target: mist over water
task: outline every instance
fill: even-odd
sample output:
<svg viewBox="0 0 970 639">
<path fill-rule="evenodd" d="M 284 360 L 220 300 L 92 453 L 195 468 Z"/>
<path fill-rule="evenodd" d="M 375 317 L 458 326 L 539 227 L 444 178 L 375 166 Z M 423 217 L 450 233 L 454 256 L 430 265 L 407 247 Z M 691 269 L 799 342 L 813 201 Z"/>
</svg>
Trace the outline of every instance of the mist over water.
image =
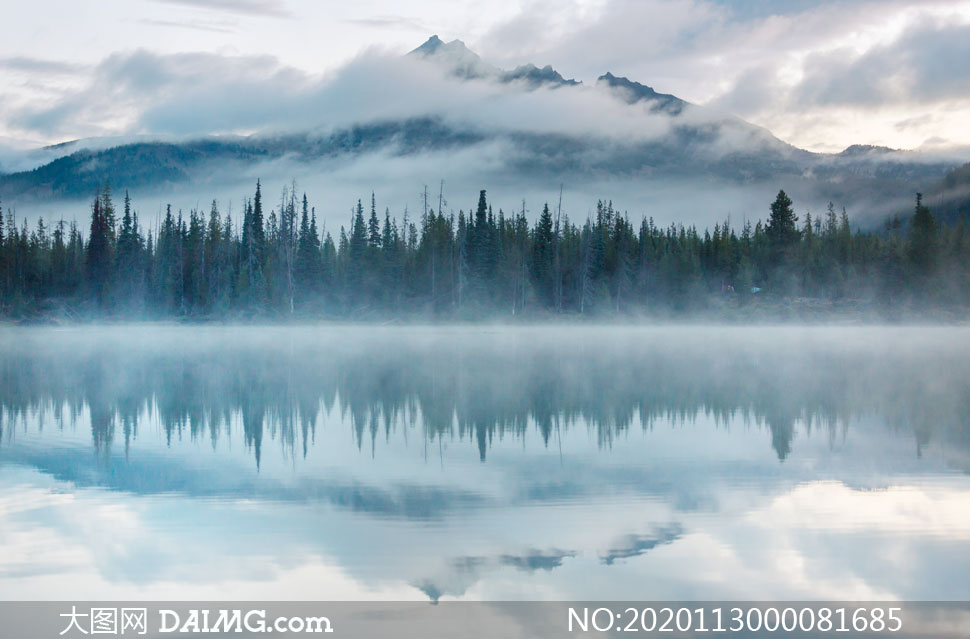
<svg viewBox="0 0 970 639">
<path fill-rule="evenodd" d="M 948 327 L 496 326 L 331 326 L 295 327 L 169 326 L 4 329 L 0 338 L 0 515 L 0 593 L 10 598 L 212 597 L 216 598 L 623 599 L 729 598 L 966 599 L 970 520 L 970 329 Z"/>
</svg>

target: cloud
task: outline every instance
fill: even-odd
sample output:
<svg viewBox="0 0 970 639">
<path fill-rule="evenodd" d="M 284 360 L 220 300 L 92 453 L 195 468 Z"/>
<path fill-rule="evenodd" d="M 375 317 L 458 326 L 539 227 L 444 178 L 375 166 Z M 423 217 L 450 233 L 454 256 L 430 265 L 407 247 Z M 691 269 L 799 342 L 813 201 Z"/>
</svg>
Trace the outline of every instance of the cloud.
<svg viewBox="0 0 970 639">
<path fill-rule="evenodd" d="M 805 76 L 793 92 L 793 103 L 799 105 L 847 105 L 877 106 L 895 102 L 925 104 L 954 99 L 970 98 L 970 66 L 960 63 L 970 59 L 970 24 L 946 26 L 934 23 L 923 23 L 910 27 L 898 39 L 855 56 L 847 48 L 809 57 L 804 66 Z"/>
<path fill-rule="evenodd" d="M 922 115 L 906 118 L 895 123 L 894 125 L 897 130 L 904 131 L 911 128 L 923 126 L 935 120 L 931 114 L 922 114 Z"/>
<path fill-rule="evenodd" d="M 394 15 L 383 15 L 377 16 L 358 18 L 349 18 L 342 21 L 346 24 L 358 25 L 378 29 L 390 28 L 395 29 L 403 29 L 425 33 L 432 31 L 431 27 L 422 21 L 410 17 Z"/>
<path fill-rule="evenodd" d="M 287 23 L 286 37 L 265 29 L 274 23 L 246 18 L 311 16 L 318 9 L 289 0 L 154 0 L 147 10 L 123 17 L 129 39 L 112 40 L 118 47 L 145 46 L 143 53 L 190 55 L 184 48 L 207 47 L 209 55 L 230 54 L 243 58 L 265 52 L 289 65 L 309 83 L 320 84 L 319 65 L 338 64 L 370 42 L 398 43 L 402 53 L 410 34 L 441 32 L 466 40 L 486 59 L 509 69 L 527 63 L 546 64 L 589 85 L 608 70 L 696 103 L 715 107 L 767 127 L 787 141 L 814 149 L 837 150 L 853 143 L 871 143 L 912 149 L 930 137 L 946 138 L 950 143 L 970 143 L 970 98 L 966 98 L 967 72 L 957 61 L 967 59 L 968 0 L 650 0 L 524 0 L 513 7 L 490 7 L 472 20 L 418 7 L 402 13 L 400 7 L 376 1 L 362 8 L 329 11 L 330 25 L 348 36 L 337 51 L 334 36 L 318 35 L 327 42 L 294 48 L 309 41 L 304 21 Z M 72 63 L 7 58 L 4 69 L 23 68 L 5 87 L 0 133 L 16 137 L 44 136 L 49 140 L 149 129 L 135 127 L 141 107 L 124 98 L 122 108 L 109 103 L 99 125 L 97 108 L 70 109 L 60 103 L 79 97 L 76 85 L 64 90 L 69 79 L 78 84 L 109 70 L 94 64 L 76 69 Z M 254 103 L 231 108 L 249 128 L 271 98 L 243 91 L 267 80 L 262 69 L 251 78 L 221 77 L 223 65 L 212 64 L 212 76 L 196 80 L 186 93 L 197 96 L 223 88 L 243 90 L 240 98 Z M 281 104 L 288 105 L 293 89 L 267 82 L 267 91 L 281 91 Z M 931 110 L 936 119 L 898 129 L 897 122 L 918 118 Z M 33 128 L 58 122 L 58 112 L 71 115 L 56 132 Z M 289 126 L 292 111 L 281 107 L 276 125 Z M 219 102 L 216 95 L 207 95 L 197 110 Z M 157 112 L 170 107 L 159 103 L 153 91 L 151 108 Z M 131 48 L 112 52 L 108 57 L 132 56 Z M 213 34 L 213 38 L 191 38 L 191 32 Z M 99 95 L 86 95 L 88 103 L 98 103 Z M 309 101 L 305 86 L 297 91 Z M 228 116 L 226 130 L 235 125 Z"/>
<path fill-rule="evenodd" d="M 647 534 L 633 534 L 627 535 L 600 557 L 600 561 L 606 565 L 612 565 L 618 560 L 624 560 L 640 556 L 660 546 L 674 543 L 683 536 L 684 531 L 681 525 L 675 523 L 655 530 Z"/>
<path fill-rule="evenodd" d="M 460 81 L 444 67 L 425 60 L 374 51 L 367 52 L 332 74 L 316 75 L 285 65 L 272 56 L 232 56 L 209 53 L 158 54 L 142 50 L 110 56 L 96 66 L 85 86 L 65 92 L 42 109 L 27 106 L 14 110 L 9 120 L 20 129 L 36 135 L 78 137 L 116 135 L 197 136 L 222 133 L 326 131 L 367 122 L 436 116 L 477 129 L 527 132 L 531 134 L 594 135 L 623 139 L 656 139 L 668 133 L 673 123 L 669 115 L 651 112 L 648 104 L 626 105 L 601 87 L 581 86 L 524 90 L 522 86 L 489 80 Z"/>
<path fill-rule="evenodd" d="M 827 42 L 806 43 L 797 54 L 766 56 L 733 73 L 724 90 L 709 99 L 707 104 L 765 125 L 777 135 L 803 147 L 816 150 L 840 150 L 846 141 L 915 149 L 927 138 L 936 137 L 955 147 L 970 143 L 965 124 L 970 115 L 970 71 L 963 65 L 946 62 L 970 58 L 970 21 L 951 20 L 911 9 L 906 18 L 872 26 L 866 31 L 853 10 L 843 16 L 849 26 L 842 28 L 843 33 Z M 809 31 L 818 31 L 825 22 L 819 14 L 804 26 Z"/>
<path fill-rule="evenodd" d="M 156 2 L 202 9 L 219 12 L 225 12 L 250 16 L 271 17 L 292 17 L 292 13 L 286 8 L 282 0 L 153 0 Z"/>
<path fill-rule="evenodd" d="M 661 0 L 653 2 L 638 2 L 634 0 L 610 0 L 592 5 L 578 2 L 557 3 L 543 2 L 532 3 L 510 20 L 493 26 L 476 44 L 486 57 L 510 64 L 515 60 L 535 58 L 537 64 L 551 63 L 569 75 L 590 79 L 608 71 L 661 85 L 664 74 L 660 73 L 662 67 L 697 47 L 698 40 L 708 34 L 726 19 L 726 11 L 714 4 L 697 0 Z"/>
<path fill-rule="evenodd" d="M 690 101 L 731 112 L 766 127 L 797 146 L 837 150 L 859 141 L 911 149 L 930 136 L 947 137 L 951 144 L 970 142 L 966 121 L 970 115 L 968 71 L 956 61 L 970 59 L 970 1 L 945 2 L 930 0 L 855 0 L 847 2 L 796 0 L 773 2 L 766 0 L 662 0 L 655 2 L 608 0 L 592 3 L 568 2 L 555 12 L 544 2 L 528 3 L 507 21 L 495 24 L 474 45 L 491 58 L 509 60 L 528 58 L 539 64 L 550 63 L 566 73 L 587 80 L 609 69 Z M 920 116 L 928 105 L 939 111 L 943 102 L 962 100 L 957 110 L 933 122 L 901 131 L 893 127 L 896 121 Z"/>
<path fill-rule="evenodd" d="M 560 3 L 532 0 L 513 13 L 492 14 L 464 36 L 485 59 L 509 68 L 530 62 L 553 67 L 590 85 L 608 70 L 700 104 L 743 117 L 804 148 L 838 150 L 855 142 L 912 149 L 933 136 L 966 145 L 970 140 L 959 123 L 970 116 L 970 72 L 955 62 L 970 57 L 970 2 L 895 0 L 812 1 L 720 0 L 576 0 Z M 379 56 L 372 50 L 324 77 L 312 69 L 287 66 L 276 56 L 226 54 L 251 49 L 235 47 L 207 53 L 162 54 L 148 49 L 111 54 L 96 66 L 78 68 L 70 63 L 10 57 L 0 64 L 90 84 L 88 91 L 74 87 L 51 96 L 59 82 L 45 82 L 32 89 L 44 99 L 6 100 L 5 135 L 57 139 L 124 133 L 174 135 L 292 127 L 296 123 L 331 121 L 331 112 L 411 110 L 433 102 L 481 111 L 474 92 L 491 108 L 521 108 L 524 128 L 531 106 L 560 114 L 533 118 L 543 128 L 561 120 L 563 106 L 530 93 L 523 106 L 492 91 L 455 89 L 453 85 L 421 77 L 397 61 L 374 62 Z M 167 28 L 244 35 L 247 26 L 233 21 L 234 16 L 293 16 L 288 2 L 266 0 L 154 0 L 159 3 L 207 10 L 211 19 L 163 15 L 142 17 L 141 23 Z M 334 17 L 342 24 L 384 33 L 430 31 L 422 18 L 377 10 Z M 612 120 L 612 108 L 583 97 L 586 114 L 570 114 L 584 130 Z M 340 98 L 337 84 L 347 88 L 356 81 L 367 99 Z M 124 65 L 146 71 L 144 76 L 125 74 Z M 144 78 L 140 96 L 133 94 L 138 77 Z M 365 87 L 367 73 L 379 87 Z M 919 119 L 932 107 L 934 119 Z"/>
<path fill-rule="evenodd" d="M 714 4 L 723 5 L 734 19 L 749 19 L 802 14 L 817 9 L 821 6 L 850 5 L 857 5 L 866 4 L 867 0 L 731 0 L 717 0 Z"/>
<path fill-rule="evenodd" d="M 218 33 L 234 33 L 236 30 L 233 23 L 226 21 L 220 21 L 176 20 L 150 19 L 146 18 L 139 21 L 140 23 L 152 26 L 171 28 L 187 29 Z"/>
<path fill-rule="evenodd" d="M 84 65 L 63 61 L 43 59 L 23 56 L 17 56 L 13 57 L 0 58 L 0 67 L 10 70 L 29 73 L 38 73 L 50 75 L 59 75 L 76 73 L 84 69 Z"/>
<path fill-rule="evenodd" d="M 86 84 L 77 90 L 68 90 L 47 108 L 37 109 L 30 105 L 13 111 L 10 122 L 23 130 L 47 136 L 58 135 L 71 138 L 110 135 L 139 134 L 169 135 L 215 133 L 266 123 L 265 118 L 256 120 L 248 116 L 258 107 L 260 95 L 266 102 L 294 83 L 302 82 L 303 73 L 282 66 L 271 56 L 251 56 L 233 57 L 204 53 L 160 55 L 140 50 L 132 53 L 111 55 L 96 66 Z M 160 115 L 166 108 L 176 113 L 183 109 L 194 114 L 198 124 L 193 125 L 190 117 L 180 124 Z M 201 96 L 221 95 L 220 105 L 190 104 Z"/>
</svg>

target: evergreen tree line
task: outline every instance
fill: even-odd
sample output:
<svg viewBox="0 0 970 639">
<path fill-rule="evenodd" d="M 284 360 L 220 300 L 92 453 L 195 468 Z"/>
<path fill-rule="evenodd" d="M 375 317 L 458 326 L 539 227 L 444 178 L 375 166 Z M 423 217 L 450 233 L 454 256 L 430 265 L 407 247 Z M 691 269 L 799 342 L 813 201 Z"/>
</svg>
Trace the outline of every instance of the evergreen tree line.
<svg viewBox="0 0 970 639">
<path fill-rule="evenodd" d="M 173 212 L 170 205 L 154 230 L 143 227 L 126 192 L 120 216 L 107 185 L 94 197 L 86 238 L 75 223 L 37 221 L 33 230 L 0 208 L 0 315 L 15 316 L 39 312 L 126 317 L 239 316 L 258 314 L 362 316 L 396 313 L 427 313 L 446 316 L 579 314 L 594 315 L 645 312 L 692 312 L 745 306 L 757 298 L 778 299 L 795 297 L 870 304 L 887 308 L 914 307 L 965 309 L 970 301 L 970 239 L 961 220 L 955 227 L 939 223 L 917 194 L 915 212 L 909 221 L 894 217 L 879 230 L 852 232 L 845 208 L 839 214 L 830 202 L 825 215 L 797 217 L 791 199 L 780 190 L 766 220 L 736 228 L 727 220 L 703 231 L 679 224 L 662 227 L 645 217 L 636 225 L 608 201 L 598 201 L 594 212 L 578 223 L 547 203 L 534 223 L 529 223 L 524 201 L 519 211 L 494 213 L 483 189 L 474 208 L 445 213 L 442 195 L 435 210 L 425 189 L 423 212 L 415 219 L 378 213 L 374 193 L 368 211 L 360 199 L 352 209 L 349 227 L 341 226 L 335 237 L 319 224 L 305 193 L 299 198 L 295 185 L 283 189 L 279 202 L 267 212 L 259 181 L 253 198 L 246 199 L 239 223 L 213 201 L 209 211 Z"/>
</svg>

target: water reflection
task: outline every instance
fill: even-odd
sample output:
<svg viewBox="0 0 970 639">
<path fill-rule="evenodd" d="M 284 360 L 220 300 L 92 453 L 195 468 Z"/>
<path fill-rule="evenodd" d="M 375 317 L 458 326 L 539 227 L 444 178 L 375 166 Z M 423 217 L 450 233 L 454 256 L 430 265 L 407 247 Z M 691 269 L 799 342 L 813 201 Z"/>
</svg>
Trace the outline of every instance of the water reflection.
<svg viewBox="0 0 970 639">
<path fill-rule="evenodd" d="M 581 424 L 595 431 L 598 445 L 607 447 L 632 427 L 650 429 L 657 422 L 691 423 L 702 414 L 724 424 L 737 417 L 770 432 L 770 445 L 781 462 L 791 454 L 796 426 L 824 431 L 833 446 L 854 418 L 869 415 L 881 420 L 891 431 L 913 433 L 915 454 L 935 437 L 961 448 L 970 444 L 966 423 L 970 408 L 970 361 L 963 329 L 880 329 L 804 332 L 807 343 L 793 342 L 791 329 L 697 329 L 694 340 L 689 329 L 535 329 L 531 330 L 337 329 L 182 329 L 78 331 L 23 331 L 7 335 L 0 372 L 0 401 L 5 431 L 35 415 L 48 415 L 60 426 L 73 424 L 87 411 L 94 449 L 107 461 L 118 444 L 128 453 L 142 421 L 157 418 L 170 445 L 173 438 L 232 437 L 234 422 L 240 422 L 243 439 L 258 466 L 266 439 L 305 458 L 321 415 L 336 408 L 352 427 L 356 445 L 376 455 L 379 443 L 393 436 L 420 437 L 432 443 L 443 437 L 473 442 L 483 463 L 495 438 L 520 438 L 533 427 L 547 447 L 556 434 Z"/>
<path fill-rule="evenodd" d="M 80 329 L 8 329 L 0 337 L 0 595 L 75 594 L 58 578 L 76 573 L 99 595 L 158 596 L 167 585 L 185 592 L 254 598 L 265 596 L 484 598 L 873 597 L 966 598 L 970 520 L 962 506 L 970 495 L 970 331 L 960 328 L 852 328 L 826 329 L 683 327 L 396 328 L 392 327 L 239 328 L 214 326 Z M 41 561 L 38 547 L 71 547 L 71 554 Z M 106 529 L 121 560 L 102 548 Z"/>
</svg>

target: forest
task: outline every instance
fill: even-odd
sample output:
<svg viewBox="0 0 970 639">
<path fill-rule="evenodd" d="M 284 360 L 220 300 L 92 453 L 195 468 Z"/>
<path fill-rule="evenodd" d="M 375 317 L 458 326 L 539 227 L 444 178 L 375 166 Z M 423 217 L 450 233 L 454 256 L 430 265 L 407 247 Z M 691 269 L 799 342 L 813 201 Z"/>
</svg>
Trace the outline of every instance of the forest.
<svg viewBox="0 0 970 639">
<path fill-rule="evenodd" d="M 890 317 L 930 312 L 961 319 L 970 305 L 970 241 L 963 218 L 949 225 L 936 218 L 917 193 L 911 217 L 892 216 L 880 229 L 853 229 L 847 212 L 830 203 L 825 214 L 797 216 L 792 201 L 782 189 L 766 209 L 766 219 L 734 226 L 730 219 L 702 231 L 680 223 L 661 228 L 648 216 L 635 223 L 609 201 L 599 201 L 585 220 L 571 220 L 557 204 L 546 204 L 531 224 L 524 200 L 520 211 L 494 211 L 482 189 L 473 208 L 445 212 L 444 196 L 424 193 L 422 211 L 414 216 L 378 212 L 374 193 L 367 208 L 361 199 L 351 208 L 349 225 L 331 230 L 318 223 L 316 210 L 294 185 L 284 187 L 276 205 L 268 205 L 258 180 L 253 197 L 245 199 L 240 220 L 213 201 L 210 210 L 172 211 L 171 205 L 152 229 L 141 223 L 127 192 L 118 208 L 106 183 L 93 198 L 87 232 L 74 222 L 37 219 L 33 230 L 11 210 L 0 211 L 0 316 L 16 319 L 88 320 L 97 318 L 146 319 L 358 318 L 437 317 L 461 319 L 515 317 L 743 314 L 782 309 L 862 310 Z"/>
</svg>

